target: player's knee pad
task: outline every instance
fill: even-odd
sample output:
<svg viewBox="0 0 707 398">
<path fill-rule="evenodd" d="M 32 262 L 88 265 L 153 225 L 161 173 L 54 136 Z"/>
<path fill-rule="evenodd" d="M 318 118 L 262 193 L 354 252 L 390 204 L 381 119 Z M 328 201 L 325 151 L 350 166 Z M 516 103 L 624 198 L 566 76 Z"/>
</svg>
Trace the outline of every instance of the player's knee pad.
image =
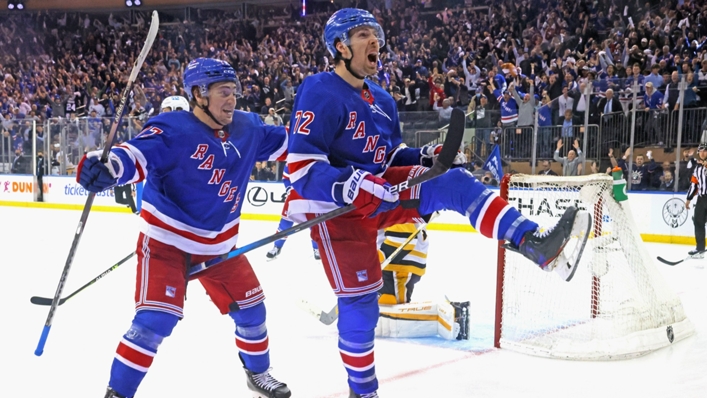
<svg viewBox="0 0 707 398">
<path fill-rule="evenodd" d="M 462 214 L 466 214 L 468 207 L 473 203 L 474 199 L 480 197 L 487 189 L 484 185 L 473 177 L 470 172 L 462 168 L 455 168 L 440 176 L 422 184 L 420 195 L 420 204 L 418 210 L 420 214 L 430 214 L 439 210 L 452 210 Z"/>
<path fill-rule="evenodd" d="M 155 351 L 162 342 L 164 338 L 170 336 L 179 319 L 176 315 L 157 311 L 145 310 L 137 313 L 130 328 L 125 335 L 130 340 L 139 346 L 149 348 Z"/>
<path fill-rule="evenodd" d="M 264 303 L 260 301 L 260 303 L 252 307 L 229 312 L 229 316 L 235 321 L 236 327 L 236 333 L 241 336 L 248 337 L 254 337 L 259 336 L 266 332 L 266 309 Z"/>
<path fill-rule="evenodd" d="M 374 292 L 365 295 L 353 297 L 339 297 L 338 302 L 339 314 L 338 327 L 341 338 L 346 340 L 355 341 L 357 335 L 363 333 L 366 335 L 370 334 L 372 340 L 374 330 L 379 317 L 378 294 Z"/>
</svg>

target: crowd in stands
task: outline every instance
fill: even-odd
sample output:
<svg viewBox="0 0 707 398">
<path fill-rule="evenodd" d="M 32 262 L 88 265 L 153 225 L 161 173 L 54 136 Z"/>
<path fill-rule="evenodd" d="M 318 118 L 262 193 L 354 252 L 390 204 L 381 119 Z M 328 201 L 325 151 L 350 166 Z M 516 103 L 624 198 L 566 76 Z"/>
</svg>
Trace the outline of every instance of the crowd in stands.
<svg viewBox="0 0 707 398">
<path fill-rule="evenodd" d="M 576 136 L 569 127 L 583 124 L 587 112 L 591 124 L 602 124 L 606 113 L 621 119 L 637 82 L 640 109 L 651 109 L 657 114 L 678 109 L 677 81 L 684 75 L 689 85 L 684 97 L 684 108 L 698 108 L 707 104 L 707 1 L 565 0 L 481 0 L 468 7 L 463 0 L 371 0 L 354 2 L 371 10 L 385 29 L 387 43 L 380 56 L 380 71 L 374 79 L 394 96 L 401 112 L 426 111 L 438 113 L 439 126 L 448 122 L 453 107 L 468 110 L 482 147 L 503 142 L 505 129 L 533 125 L 537 114 L 539 127 L 564 126 L 555 134 L 541 135 L 542 156 L 552 160 L 558 139 L 564 138 L 567 146 Z M 11 141 L 11 150 L 17 157 L 31 149 L 32 122 L 53 129 L 49 120 L 84 118 L 89 134 L 74 133 L 76 142 L 90 149 L 100 146 L 146 32 L 146 13 L 136 12 L 130 21 L 117 16 L 70 13 L 24 12 L 0 17 L 0 108 L 3 138 Z M 138 86 L 130 100 L 130 130 L 138 131 L 145 118 L 158 114 L 163 97 L 184 94 L 181 79 L 183 69 L 194 57 L 214 57 L 230 61 L 236 68 L 244 92 L 237 108 L 261 114 L 267 124 L 284 125 L 298 87 L 306 76 L 332 69 L 332 60 L 321 41 L 322 28 L 336 5 L 327 2 L 322 11 L 300 18 L 294 4 L 277 13 L 255 7 L 251 16 L 237 11 L 197 10 L 188 22 L 176 18 L 164 24 L 138 78 Z M 639 127 L 648 144 L 664 144 L 664 125 L 647 118 Z M 588 102 L 581 94 L 589 82 L 594 91 Z M 471 151 L 469 170 L 481 152 L 478 146 Z M 37 128 L 36 140 L 44 140 L 45 128 Z M 615 147 L 623 150 L 629 142 L 617 139 Z M 699 127 L 702 121 L 694 118 L 687 122 Z M 687 137 L 688 142 L 697 142 L 700 137 Z"/>
</svg>

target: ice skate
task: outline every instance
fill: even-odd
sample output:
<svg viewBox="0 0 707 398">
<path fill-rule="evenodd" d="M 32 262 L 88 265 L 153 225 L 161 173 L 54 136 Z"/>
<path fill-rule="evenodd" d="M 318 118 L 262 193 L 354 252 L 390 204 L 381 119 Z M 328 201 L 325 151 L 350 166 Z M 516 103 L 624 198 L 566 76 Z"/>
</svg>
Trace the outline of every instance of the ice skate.
<svg viewBox="0 0 707 398">
<path fill-rule="evenodd" d="M 253 393 L 252 398 L 288 398 L 291 396 L 291 392 L 285 383 L 283 383 L 272 377 L 269 372 L 270 369 L 262 373 L 254 373 L 249 370 L 244 368 L 247 376 L 247 386 Z"/>
<path fill-rule="evenodd" d="M 470 320 L 469 309 L 470 301 L 462 302 L 453 302 L 449 302 L 454 308 L 454 315 L 455 321 L 459 326 L 459 332 L 455 340 L 468 340 L 469 336 Z"/>
<path fill-rule="evenodd" d="M 104 398 L 128 398 L 124 396 L 119 394 L 112 389 L 113 388 L 108 387 Z"/>
<path fill-rule="evenodd" d="M 550 271 L 554 270 L 566 281 L 570 281 L 573 277 L 590 233 L 592 217 L 589 213 L 579 211 L 577 207 L 572 206 L 568 208 L 556 225 L 547 230 L 528 231 L 517 248 L 512 244 L 505 244 L 505 248 L 518 252 L 540 266 L 543 270 Z M 571 239 L 575 241 L 570 247 L 565 247 Z"/>
<path fill-rule="evenodd" d="M 280 253 L 281 251 L 281 247 L 274 246 L 271 250 L 267 252 L 266 257 L 271 260 L 276 258 Z"/>
<path fill-rule="evenodd" d="M 688 252 L 688 254 L 691 258 L 692 259 L 703 259 L 704 257 L 704 250 L 699 250 L 695 249 Z"/>
<path fill-rule="evenodd" d="M 350 393 L 349 398 L 379 398 L 379 395 L 375 392 L 362 394 L 358 394 L 356 393 L 352 390 L 350 390 Z"/>
<path fill-rule="evenodd" d="M 320 254 L 319 249 L 313 249 L 313 253 L 315 261 L 316 260 L 320 260 L 321 258 Z"/>
</svg>

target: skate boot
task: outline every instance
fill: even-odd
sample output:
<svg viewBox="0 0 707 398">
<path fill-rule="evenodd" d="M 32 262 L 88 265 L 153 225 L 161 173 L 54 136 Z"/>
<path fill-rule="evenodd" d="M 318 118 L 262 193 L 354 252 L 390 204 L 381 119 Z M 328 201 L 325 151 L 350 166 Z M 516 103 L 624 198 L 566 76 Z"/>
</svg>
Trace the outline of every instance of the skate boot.
<svg viewBox="0 0 707 398">
<path fill-rule="evenodd" d="M 704 257 L 704 250 L 699 250 L 695 249 L 688 252 L 688 255 L 693 259 L 703 259 Z"/>
<path fill-rule="evenodd" d="M 288 398 L 291 396 L 291 392 L 285 383 L 280 382 L 274 378 L 269 373 L 270 369 L 262 373 L 254 373 L 244 367 L 247 377 L 247 385 L 250 390 L 253 391 L 253 398 Z"/>
<path fill-rule="evenodd" d="M 470 317 L 469 312 L 470 301 L 462 302 L 451 302 L 450 300 L 450 304 L 454 307 L 454 312 L 455 323 L 459 324 L 459 333 L 456 338 L 456 340 L 469 340 Z"/>
<path fill-rule="evenodd" d="M 108 387 L 104 398 L 128 398 L 124 396 L 119 394 L 112 389 L 113 388 Z"/>
<path fill-rule="evenodd" d="M 572 206 L 567 208 L 560 220 L 551 228 L 542 232 L 538 230 L 526 232 L 519 246 L 515 247 L 512 243 L 504 246 L 509 249 L 518 252 L 540 266 L 543 270 L 550 271 L 555 270 L 565 281 L 570 281 L 574 275 L 591 228 L 591 216 L 585 212 L 580 213 L 577 207 Z M 571 254 L 572 259 L 565 255 L 561 256 L 566 245 L 573 236 L 579 237 L 579 241 Z"/>
<path fill-rule="evenodd" d="M 349 398 L 380 398 L 377 392 L 368 393 L 362 394 L 358 394 L 354 392 L 354 391 L 350 389 L 350 393 Z"/>
<path fill-rule="evenodd" d="M 274 246 L 271 250 L 267 252 L 266 257 L 269 259 L 273 259 L 279 255 L 281 251 L 281 247 Z"/>
<path fill-rule="evenodd" d="M 319 249 L 313 249 L 313 253 L 315 261 L 316 260 L 320 260 L 321 258 L 320 254 Z"/>
</svg>

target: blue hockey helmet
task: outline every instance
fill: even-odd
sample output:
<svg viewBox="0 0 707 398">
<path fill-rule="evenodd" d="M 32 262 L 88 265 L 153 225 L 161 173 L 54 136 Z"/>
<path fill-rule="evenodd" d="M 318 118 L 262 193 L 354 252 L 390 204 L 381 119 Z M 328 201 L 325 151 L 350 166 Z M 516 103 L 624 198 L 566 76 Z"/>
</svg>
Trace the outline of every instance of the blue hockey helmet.
<svg viewBox="0 0 707 398">
<path fill-rule="evenodd" d="M 190 101 L 193 100 L 192 87 L 198 87 L 202 95 L 206 97 L 209 85 L 219 82 L 232 82 L 236 84 L 236 97 L 241 97 L 242 93 L 241 86 L 234 69 L 228 62 L 216 59 L 208 58 L 196 58 L 189 63 L 186 68 L 183 75 L 184 88 Z"/>
<path fill-rule="evenodd" d="M 385 45 L 385 36 L 381 26 L 378 23 L 375 17 L 369 12 L 365 10 L 353 8 L 343 8 L 334 13 L 327 22 L 324 30 L 323 39 L 328 50 L 333 57 L 336 57 L 337 51 L 335 45 L 337 38 L 348 46 L 350 43 L 349 36 L 349 32 L 353 29 L 360 26 L 370 26 L 375 30 L 378 41 L 381 48 Z"/>
</svg>

